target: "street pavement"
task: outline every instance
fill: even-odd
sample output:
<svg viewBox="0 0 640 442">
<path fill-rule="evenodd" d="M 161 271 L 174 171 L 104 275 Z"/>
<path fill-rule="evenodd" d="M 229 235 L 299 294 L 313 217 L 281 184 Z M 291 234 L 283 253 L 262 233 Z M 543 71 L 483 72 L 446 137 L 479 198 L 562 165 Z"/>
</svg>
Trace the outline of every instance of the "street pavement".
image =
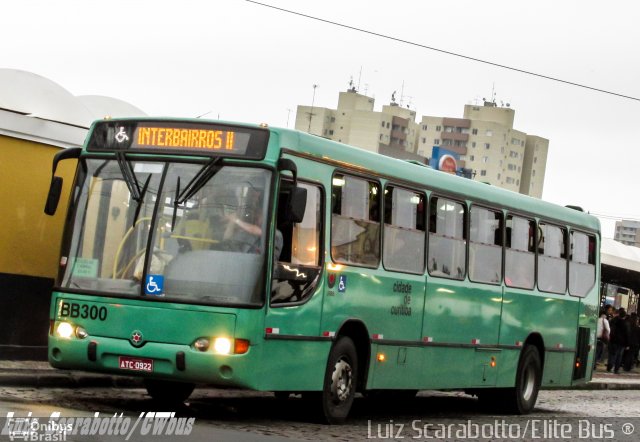
<svg viewBox="0 0 640 442">
<path fill-rule="evenodd" d="M 18 361 L 0 360 L 0 386 L 17 386 L 51 388 L 80 387 L 95 387 L 138 388 L 142 386 L 142 379 L 123 376 L 116 376 L 85 372 L 53 369 L 46 361 Z M 640 368 L 635 368 L 629 372 L 622 370 L 617 374 L 606 372 L 604 365 L 598 365 L 590 382 L 577 388 L 592 390 L 640 390 Z"/>
</svg>

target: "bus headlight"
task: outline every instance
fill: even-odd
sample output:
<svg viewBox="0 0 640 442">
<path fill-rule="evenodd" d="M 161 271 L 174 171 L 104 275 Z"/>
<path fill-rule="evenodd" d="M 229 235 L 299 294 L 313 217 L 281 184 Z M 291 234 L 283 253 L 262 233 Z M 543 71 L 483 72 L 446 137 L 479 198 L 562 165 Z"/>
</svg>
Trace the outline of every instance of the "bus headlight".
<svg viewBox="0 0 640 442">
<path fill-rule="evenodd" d="M 65 339 L 69 339 L 74 333 L 74 328 L 70 323 L 66 322 L 60 322 L 57 327 L 56 332 L 58 336 Z"/>
<path fill-rule="evenodd" d="M 213 347 L 216 353 L 223 354 L 227 355 L 231 353 L 232 347 L 232 342 L 231 340 L 227 338 L 223 338 L 219 337 L 220 338 L 215 338 L 214 342 Z"/>
</svg>

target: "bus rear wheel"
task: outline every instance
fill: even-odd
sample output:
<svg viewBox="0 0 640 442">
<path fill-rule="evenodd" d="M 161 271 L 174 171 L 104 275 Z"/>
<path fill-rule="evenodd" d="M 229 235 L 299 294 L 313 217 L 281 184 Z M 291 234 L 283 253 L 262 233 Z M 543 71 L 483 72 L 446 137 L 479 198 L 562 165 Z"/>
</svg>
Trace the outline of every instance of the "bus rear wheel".
<svg viewBox="0 0 640 442">
<path fill-rule="evenodd" d="M 541 383 L 542 371 L 542 367 L 540 355 L 538 350 L 535 346 L 529 345 L 523 349 L 521 354 L 517 369 L 515 386 L 511 388 L 498 389 L 478 390 L 477 393 L 480 399 L 495 409 L 510 414 L 516 414 L 520 415 L 529 413 L 534 409 Z"/>
<path fill-rule="evenodd" d="M 195 384 L 188 383 L 150 379 L 145 379 L 144 382 L 147 392 L 152 398 L 154 400 L 164 405 L 179 405 L 186 401 L 195 388 Z"/>
<path fill-rule="evenodd" d="M 352 406 L 354 398 L 358 376 L 358 365 L 356 348 L 351 338 L 347 337 L 340 337 L 331 350 L 329 356 L 324 379 L 323 390 L 321 394 L 322 409 L 326 422 L 330 424 L 339 424 L 345 421 Z"/>
</svg>

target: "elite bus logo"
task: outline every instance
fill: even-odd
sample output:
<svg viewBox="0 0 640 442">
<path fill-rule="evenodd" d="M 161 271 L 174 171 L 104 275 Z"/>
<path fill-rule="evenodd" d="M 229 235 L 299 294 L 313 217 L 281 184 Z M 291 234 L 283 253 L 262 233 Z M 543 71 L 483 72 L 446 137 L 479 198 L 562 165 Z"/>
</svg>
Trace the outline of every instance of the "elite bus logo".
<svg viewBox="0 0 640 442">
<path fill-rule="evenodd" d="M 141 346 L 144 342 L 142 333 L 138 330 L 134 330 L 131 334 L 130 338 L 130 342 L 135 346 Z"/>
</svg>

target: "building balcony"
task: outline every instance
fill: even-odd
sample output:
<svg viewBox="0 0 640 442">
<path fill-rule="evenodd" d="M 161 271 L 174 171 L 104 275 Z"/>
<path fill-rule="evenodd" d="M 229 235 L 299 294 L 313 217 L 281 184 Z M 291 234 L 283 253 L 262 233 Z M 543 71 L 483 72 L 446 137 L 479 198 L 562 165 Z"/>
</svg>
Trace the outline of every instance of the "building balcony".
<svg viewBox="0 0 640 442">
<path fill-rule="evenodd" d="M 442 141 L 443 140 L 462 141 L 467 142 L 469 139 L 469 134 L 453 132 L 444 132 L 444 131 L 440 133 Z"/>
<path fill-rule="evenodd" d="M 470 119 L 448 118 L 443 118 L 443 126 L 450 126 L 458 128 L 465 128 L 467 129 L 471 127 L 471 121 Z"/>
<path fill-rule="evenodd" d="M 396 138 L 402 140 L 406 140 L 407 136 L 405 132 L 404 131 L 400 129 L 401 130 L 392 130 L 390 134 L 390 135 L 392 138 Z"/>
</svg>

